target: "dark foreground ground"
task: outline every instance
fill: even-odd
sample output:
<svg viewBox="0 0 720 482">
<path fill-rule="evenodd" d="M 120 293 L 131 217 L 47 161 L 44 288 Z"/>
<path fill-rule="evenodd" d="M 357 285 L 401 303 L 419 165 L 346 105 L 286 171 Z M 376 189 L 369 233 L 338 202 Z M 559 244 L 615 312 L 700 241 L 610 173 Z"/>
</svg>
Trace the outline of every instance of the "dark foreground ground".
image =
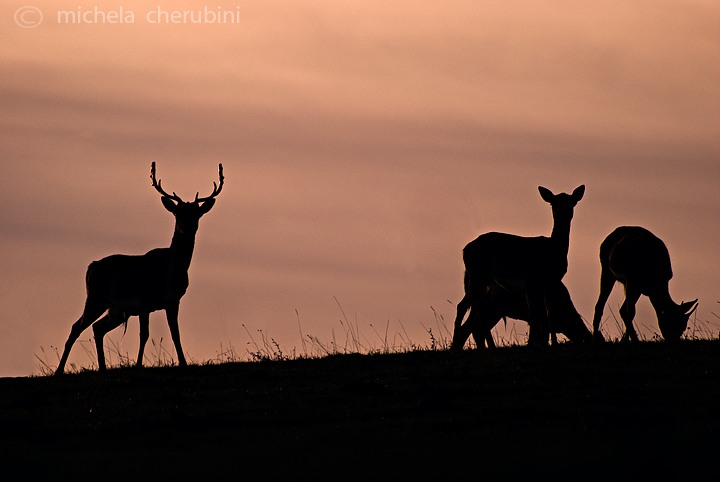
<svg viewBox="0 0 720 482">
<path fill-rule="evenodd" d="M 557 475 L 570 480 L 627 480 L 639 477 L 685 478 L 720 468 L 720 341 L 685 341 L 674 344 L 651 342 L 629 345 L 574 346 L 569 343 L 541 350 L 517 347 L 465 352 L 429 351 L 382 355 L 340 355 L 310 360 L 234 363 L 224 365 L 110 370 L 104 377 L 92 371 L 60 377 L 0 378 L 0 479 L 5 471 L 32 479 L 114 480 L 175 474 L 191 478 L 304 477 L 316 479 L 373 478 L 446 478 L 465 473 L 475 479 Z"/>
</svg>

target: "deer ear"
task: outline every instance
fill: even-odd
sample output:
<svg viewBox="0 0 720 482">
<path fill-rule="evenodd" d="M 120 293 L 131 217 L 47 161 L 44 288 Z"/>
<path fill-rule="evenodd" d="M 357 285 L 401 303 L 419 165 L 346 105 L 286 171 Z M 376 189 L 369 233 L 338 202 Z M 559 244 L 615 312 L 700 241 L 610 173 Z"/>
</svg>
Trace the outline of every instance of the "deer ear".
<svg viewBox="0 0 720 482">
<path fill-rule="evenodd" d="M 578 202 L 583 198 L 585 190 L 585 185 L 581 185 L 573 191 L 572 196 L 575 201 Z"/>
<path fill-rule="evenodd" d="M 165 208 L 170 212 L 174 214 L 176 213 L 176 210 L 177 204 L 174 203 L 174 201 L 167 197 L 163 196 L 162 198 L 161 196 L 161 201 Z"/>
<path fill-rule="evenodd" d="M 548 189 L 541 186 L 539 186 L 538 189 L 542 199 L 549 203 L 552 203 L 554 199 L 555 195 Z"/>
<path fill-rule="evenodd" d="M 681 309 L 685 314 L 689 316 L 690 315 L 697 309 L 697 300 L 698 302 L 697 298 L 696 300 L 689 302 L 685 302 L 681 303 Z"/>
<path fill-rule="evenodd" d="M 204 215 L 206 213 L 213 207 L 215 203 L 215 199 L 211 198 L 204 202 L 200 205 L 200 216 Z"/>
</svg>

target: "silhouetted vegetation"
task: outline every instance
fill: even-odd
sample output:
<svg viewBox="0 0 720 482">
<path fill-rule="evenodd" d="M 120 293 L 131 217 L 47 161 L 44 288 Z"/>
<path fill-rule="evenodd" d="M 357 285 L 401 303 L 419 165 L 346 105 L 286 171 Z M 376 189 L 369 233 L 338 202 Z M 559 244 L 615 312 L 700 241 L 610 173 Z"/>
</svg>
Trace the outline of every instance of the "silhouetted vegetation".
<svg viewBox="0 0 720 482">
<path fill-rule="evenodd" d="M 613 480 L 649 474 L 675 475 L 696 473 L 714 465 L 720 438 L 720 420 L 716 409 L 720 394 L 719 341 L 683 340 L 676 342 L 613 343 L 532 348 L 516 346 L 487 350 L 419 350 L 402 353 L 333 355 L 319 358 L 162 367 L 109 369 L 104 375 L 88 370 L 59 377 L 0 378 L 0 453 L 6 467 L 22 467 L 26 476 L 122 478 L 173 474 L 208 477 L 228 475 L 238 479 L 259 471 L 274 478 L 280 475 L 335 477 L 368 475 L 389 476 L 473 474 L 478 477 L 559 474 L 583 480 L 613 475 Z"/>
</svg>

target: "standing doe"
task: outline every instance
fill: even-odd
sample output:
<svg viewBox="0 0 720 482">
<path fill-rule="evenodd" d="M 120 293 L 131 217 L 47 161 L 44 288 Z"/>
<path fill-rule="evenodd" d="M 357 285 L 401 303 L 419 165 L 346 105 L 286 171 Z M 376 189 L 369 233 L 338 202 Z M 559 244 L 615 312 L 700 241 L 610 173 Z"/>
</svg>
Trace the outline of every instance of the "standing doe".
<svg viewBox="0 0 720 482">
<path fill-rule="evenodd" d="M 73 344 L 84 330 L 92 324 L 97 351 L 99 370 L 106 371 L 103 344 L 103 338 L 106 333 L 126 322 L 130 316 L 140 316 L 140 344 L 136 366 L 142 366 L 144 348 L 149 336 L 149 314 L 154 311 L 165 310 L 168 323 L 180 367 L 187 364 L 181 347 L 178 323 L 179 303 L 189 284 L 188 271 L 191 261 L 199 219 L 212 208 L 224 182 L 222 164 L 219 165 L 219 185 L 215 183 L 213 191 L 209 197 L 199 198 L 197 193 L 193 202 L 184 202 L 177 194 L 167 195 L 156 178 L 154 161 L 151 168 L 152 186 L 162 195 L 161 201 L 165 208 L 176 217 L 174 233 L 170 247 L 154 249 L 142 256 L 112 255 L 90 264 L 86 274 L 86 288 L 87 296 L 83 314 L 73 326 L 55 375 L 62 374 Z M 107 310 L 106 316 L 98 319 Z"/>
<path fill-rule="evenodd" d="M 593 332 L 595 337 L 601 336 L 599 329 L 604 307 L 616 281 L 620 281 L 625 287 L 625 300 L 619 311 L 626 328 L 622 341 L 639 340 L 632 323 L 635 315 L 635 306 L 641 295 L 648 296 L 657 316 L 660 331 L 666 340 L 679 339 L 687 327 L 689 317 L 697 307 L 697 300 L 676 305 L 669 295 L 668 283 L 673 276 L 669 253 L 664 243 L 649 231 L 641 227 L 621 226 L 606 237 L 600 247 L 601 276 L 599 297 L 595 308 L 593 320 Z"/>
<path fill-rule="evenodd" d="M 538 187 L 541 198 L 551 205 L 554 223 L 551 237 L 525 237 L 495 232 L 485 233 L 466 245 L 463 251 L 463 259 L 465 267 L 465 295 L 458 305 L 453 329 L 462 331 L 462 322 L 468 310 L 472 307 L 479 313 L 485 312 L 484 304 L 490 302 L 487 295 L 492 284 L 496 284 L 509 291 L 526 293 L 530 331 L 528 343 L 532 345 L 547 345 L 549 333 L 553 331 L 552 323 L 553 315 L 548 318 L 547 301 L 557 296 L 558 284 L 566 274 L 568 265 L 567 259 L 570 229 L 575 206 L 583 198 L 585 186 L 581 185 L 570 194 L 562 193 L 556 195 L 544 187 Z"/>
</svg>

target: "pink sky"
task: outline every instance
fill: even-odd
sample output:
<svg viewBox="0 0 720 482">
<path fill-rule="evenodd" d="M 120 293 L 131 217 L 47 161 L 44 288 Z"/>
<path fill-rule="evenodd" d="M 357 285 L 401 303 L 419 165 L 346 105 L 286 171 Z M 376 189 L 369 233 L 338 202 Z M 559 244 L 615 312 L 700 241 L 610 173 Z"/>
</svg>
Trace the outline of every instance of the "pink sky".
<svg viewBox="0 0 720 482">
<path fill-rule="evenodd" d="M 44 19 L 36 28 L 21 28 L 14 17 L 25 2 L 3 1 L 0 5 L 0 190 L 3 202 L 0 223 L 0 377 L 38 373 L 36 356 L 61 349 L 85 302 L 84 276 L 88 263 L 114 253 L 139 254 L 170 243 L 174 221 L 149 183 L 150 162 L 155 161 L 164 187 L 185 197 L 210 194 L 221 161 L 227 181 L 214 209 L 201 220 L 188 290 L 180 306 L 180 328 L 186 355 L 198 362 L 213 358 L 230 343 L 240 355 L 259 329 L 287 351 L 303 352 L 299 332 L 344 345 L 345 331 L 336 298 L 367 348 L 383 346 L 374 329 L 403 345 L 400 334 L 418 345 L 430 342 L 426 327 L 439 332 L 431 307 L 451 326 L 462 291 L 462 246 L 483 232 L 500 231 L 523 235 L 550 235 L 551 211 L 537 193 L 537 185 L 565 193 L 584 183 L 588 188 L 574 215 L 566 283 L 579 312 L 589 321 L 599 288 L 599 243 L 618 225 L 641 225 L 656 233 L 669 247 L 675 275 L 669 289 L 675 302 L 700 298 L 697 320 L 718 336 L 720 240 L 720 6 L 711 1 L 584 2 L 370 1 L 245 0 L 208 4 L 208 9 L 233 11 L 239 24 L 149 23 L 147 12 L 203 10 L 202 2 L 35 2 Z M 120 3 L 135 23 L 58 24 L 57 11 L 119 11 Z M 658 329 L 648 300 L 641 300 L 635 326 L 649 339 Z M 110 337 L 135 359 L 138 319 L 132 318 L 124 338 L 120 328 Z M 163 313 L 151 315 L 151 336 L 173 353 Z M 77 344 L 69 361 L 87 366 L 95 361 Z M 616 314 L 623 295 L 618 285 L 607 306 Z M 620 336 L 606 307 L 606 335 Z"/>
</svg>

